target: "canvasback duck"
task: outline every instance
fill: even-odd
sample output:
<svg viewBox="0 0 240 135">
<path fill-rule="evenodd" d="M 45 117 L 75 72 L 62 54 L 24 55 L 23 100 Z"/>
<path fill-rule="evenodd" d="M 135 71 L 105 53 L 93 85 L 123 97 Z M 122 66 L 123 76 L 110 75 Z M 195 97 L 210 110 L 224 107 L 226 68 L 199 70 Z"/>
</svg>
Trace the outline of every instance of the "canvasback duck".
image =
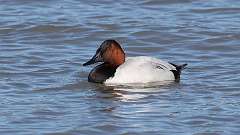
<svg viewBox="0 0 240 135">
<path fill-rule="evenodd" d="M 118 42 L 114 40 L 105 40 L 100 46 L 97 50 L 95 54 L 90 60 L 82 65 L 85 66 L 93 64 L 99 62 L 104 62 L 97 66 L 89 72 L 88 81 L 90 82 L 110 84 L 114 84 L 135 83 L 143 83 L 163 81 L 167 81 L 174 80 L 179 81 L 181 72 L 187 64 L 184 64 L 179 66 L 172 63 L 166 62 L 162 60 L 150 57 L 144 56 L 133 57 L 129 57 L 125 59 L 125 54 L 123 50 Z"/>
</svg>

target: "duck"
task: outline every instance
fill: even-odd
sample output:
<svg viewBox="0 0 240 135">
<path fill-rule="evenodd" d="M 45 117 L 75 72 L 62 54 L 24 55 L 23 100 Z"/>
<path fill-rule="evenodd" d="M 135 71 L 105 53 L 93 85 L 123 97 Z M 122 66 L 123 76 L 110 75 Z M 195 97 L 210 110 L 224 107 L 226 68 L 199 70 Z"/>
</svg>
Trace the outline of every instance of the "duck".
<svg viewBox="0 0 240 135">
<path fill-rule="evenodd" d="M 95 83 L 113 84 L 140 83 L 145 83 L 165 81 L 179 81 L 180 79 L 181 71 L 188 65 L 186 64 L 178 65 L 159 59 L 152 57 L 147 56 L 127 57 L 124 51 L 121 46 L 116 40 L 108 39 L 103 42 L 96 51 L 95 55 L 89 60 L 82 65 L 85 66 L 91 65 L 97 63 L 102 63 L 95 67 L 91 70 L 88 76 L 88 81 Z"/>
</svg>

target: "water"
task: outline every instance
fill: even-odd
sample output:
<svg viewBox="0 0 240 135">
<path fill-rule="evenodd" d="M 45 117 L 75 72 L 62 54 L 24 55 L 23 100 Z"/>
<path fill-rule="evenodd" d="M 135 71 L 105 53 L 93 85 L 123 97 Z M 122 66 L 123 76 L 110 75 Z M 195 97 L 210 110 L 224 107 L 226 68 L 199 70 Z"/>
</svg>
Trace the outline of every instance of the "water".
<svg viewBox="0 0 240 135">
<path fill-rule="evenodd" d="M 66 134 L 79 135 L 97 135 L 101 134 L 108 135 L 168 135 L 172 134 L 179 135 L 235 135 L 240 133 L 240 79 L 239 75 L 240 71 L 240 0 L 212 0 L 208 1 L 196 0 L 163 0 L 159 1 L 155 0 L 132 1 L 122 0 L 118 1 L 108 0 L 101 1 L 89 0 L 80 1 L 74 0 L 63 1 L 49 0 L 38 1 L 30 0 L 0 0 L 0 11 L 0 124 L 0 134 L 19 135 L 33 134 L 60 135 Z M 102 41 L 109 38 L 115 39 L 121 43 L 128 56 L 135 56 L 146 55 L 167 60 L 178 64 L 189 63 L 188 68 L 183 71 L 181 83 L 175 83 L 133 87 L 120 86 L 116 87 L 109 87 L 99 84 L 87 83 L 87 76 L 92 67 L 83 67 L 81 64 L 88 60 L 93 54 Z"/>
</svg>

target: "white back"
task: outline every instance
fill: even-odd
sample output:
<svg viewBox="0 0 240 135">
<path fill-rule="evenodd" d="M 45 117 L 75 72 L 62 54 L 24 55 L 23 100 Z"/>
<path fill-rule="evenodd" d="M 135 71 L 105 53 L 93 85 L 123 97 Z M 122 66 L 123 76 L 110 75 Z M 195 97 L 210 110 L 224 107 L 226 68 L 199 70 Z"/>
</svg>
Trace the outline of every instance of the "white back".
<svg viewBox="0 0 240 135">
<path fill-rule="evenodd" d="M 163 61 L 159 59 L 154 58 L 145 56 L 141 56 L 137 57 L 127 57 L 125 63 L 119 66 L 116 71 L 114 77 L 112 77 L 106 80 L 105 83 L 106 84 L 114 84 L 133 83 L 143 83 L 154 82 L 170 80 L 175 80 L 175 78 L 171 70 L 176 70 L 176 68 L 172 65 L 167 62 Z"/>
</svg>

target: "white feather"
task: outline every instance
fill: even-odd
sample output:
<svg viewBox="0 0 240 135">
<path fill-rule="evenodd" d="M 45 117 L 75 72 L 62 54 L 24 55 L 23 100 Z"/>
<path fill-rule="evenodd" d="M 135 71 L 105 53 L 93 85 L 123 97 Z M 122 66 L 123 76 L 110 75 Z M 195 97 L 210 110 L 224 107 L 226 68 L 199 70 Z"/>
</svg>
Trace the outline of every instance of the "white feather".
<svg viewBox="0 0 240 135">
<path fill-rule="evenodd" d="M 144 56 L 140 56 L 138 57 L 127 57 L 125 63 L 124 63 L 118 67 L 113 77 L 110 78 L 105 81 L 105 84 L 109 85 L 114 84 L 134 83 L 143 83 L 154 82 L 171 80 L 175 80 L 174 74 L 169 70 L 177 70 L 174 66 L 167 62 L 155 58 Z"/>
</svg>

